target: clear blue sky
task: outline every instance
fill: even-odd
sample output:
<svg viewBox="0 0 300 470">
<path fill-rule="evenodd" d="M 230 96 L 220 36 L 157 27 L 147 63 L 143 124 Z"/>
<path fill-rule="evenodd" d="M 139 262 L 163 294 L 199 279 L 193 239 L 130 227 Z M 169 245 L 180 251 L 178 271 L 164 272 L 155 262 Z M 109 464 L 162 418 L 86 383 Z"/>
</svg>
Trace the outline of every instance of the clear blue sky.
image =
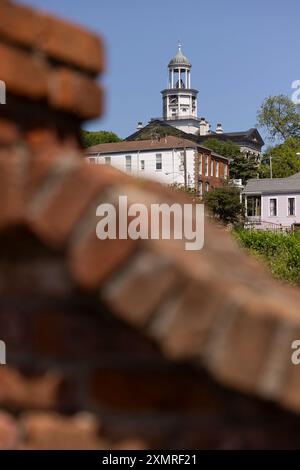
<svg viewBox="0 0 300 470">
<path fill-rule="evenodd" d="M 300 78 L 299 48 L 300 44 L 300 0 L 254 0 L 250 1 L 232 0 L 81 0 L 24 0 L 23 2 L 75 21 L 104 36 L 106 43 L 108 59 L 108 70 L 103 78 L 107 91 L 107 110 L 104 118 L 88 123 L 87 128 L 113 130 L 123 138 L 135 130 L 138 121 L 148 122 L 150 118 L 161 115 L 161 91 L 167 84 L 167 63 L 176 52 L 178 39 L 183 43 L 183 51 L 192 62 L 192 85 L 199 90 L 198 114 L 207 118 L 212 124 L 213 130 L 217 121 L 222 122 L 225 131 L 244 130 L 256 125 L 256 111 L 265 97 L 272 94 L 291 94 L 291 82 Z"/>
</svg>

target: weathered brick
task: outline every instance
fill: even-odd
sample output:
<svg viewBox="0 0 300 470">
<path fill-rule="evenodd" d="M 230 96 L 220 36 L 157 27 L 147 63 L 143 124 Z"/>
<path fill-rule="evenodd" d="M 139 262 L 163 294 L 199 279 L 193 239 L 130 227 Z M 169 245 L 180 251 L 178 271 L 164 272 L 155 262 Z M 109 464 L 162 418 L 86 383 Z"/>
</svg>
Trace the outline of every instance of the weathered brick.
<svg viewBox="0 0 300 470">
<path fill-rule="evenodd" d="M 49 81 L 48 96 L 50 104 L 54 107 L 67 112 L 73 113 L 84 119 L 91 119 L 99 116 L 102 112 L 103 96 L 102 91 L 99 87 L 96 82 L 80 73 L 65 68 L 61 68 L 51 72 L 49 76 Z"/>
<path fill-rule="evenodd" d="M 171 295 L 162 303 L 148 329 L 151 336 L 158 340 L 164 352 L 170 357 L 182 360 L 186 360 L 199 357 L 205 347 L 206 342 L 212 329 L 224 301 L 226 290 L 226 286 L 222 286 L 217 293 L 209 282 L 196 283 L 194 280 L 186 280 L 184 285 L 173 291 Z"/>
<path fill-rule="evenodd" d="M 95 171 L 90 165 L 78 165 L 61 180 L 59 180 L 51 193 L 51 197 L 45 200 L 45 203 L 40 206 L 39 210 L 34 212 L 28 217 L 31 227 L 44 239 L 56 245 L 62 245 L 70 235 L 74 226 L 83 214 L 86 209 L 93 198 L 111 185 L 111 169 L 103 173 L 100 171 Z M 68 207 L 67 212 L 64 208 Z M 52 178 L 50 173 L 49 178 Z"/>
<path fill-rule="evenodd" d="M 21 440 L 21 429 L 18 424 L 17 420 L 7 413 L 3 411 L 0 411 L 0 450 L 14 450 L 18 447 Z"/>
<path fill-rule="evenodd" d="M 109 444 L 106 439 L 101 437 L 100 433 L 101 425 L 97 417 L 89 413 L 79 413 L 71 417 L 65 417 L 55 413 L 46 413 L 28 412 L 21 417 L 20 423 L 24 429 L 25 435 L 24 443 L 22 446 L 23 449 L 47 450 L 48 449 L 62 449 L 87 450 L 107 448 Z"/>
<path fill-rule="evenodd" d="M 124 264 L 128 258 L 132 255 L 136 248 L 136 243 L 129 239 L 125 240 L 113 239 L 99 240 L 96 235 L 96 220 L 91 219 L 90 224 L 90 231 L 79 239 L 73 242 L 69 250 L 69 266 L 73 278 L 81 286 L 88 289 L 99 287 L 102 282 L 107 279 L 110 275 Z"/>
<path fill-rule="evenodd" d="M 263 298 L 253 298 L 250 292 L 242 287 L 231 290 L 227 300 L 223 302 L 217 319 L 212 330 L 205 356 L 206 364 L 213 374 L 221 381 L 247 391 L 252 392 L 259 388 L 269 351 L 272 345 L 272 339 L 276 332 L 278 325 L 276 317 L 271 312 L 277 309 L 277 305 L 269 301 L 263 301 Z"/>
<path fill-rule="evenodd" d="M 0 1 L 0 36 L 22 45 L 31 46 L 36 42 L 41 32 L 42 27 L 41 16 L 37 14 L 34 10 L 25 6 L 17 5 L 14 3 L 7 1 Z"/>
<path fill-rule="evenodd" d="M 39 42 L 39 47 L 50 56 L 67 63 L 73 64 L 82 69 L 97 73 L 103 71 L 104 65 L 104 54 L 102 42 L 97 36 L 87 31 L 80 27 L 56 18 L 44 16 L 43 30 Z"/>
<path fill-rule="evenodd" d="M 0 368 L 0 403 L 3 405 L 19 408 L 29 407 L 36 408 L 50 408 L 58 405 L 59 399 L 60 388 L 62 381 L 61 375 L 56 372 L 51 372 L 49 371 L 45 374 L 27 377 L 15 369 L 7 365 Z"/>
<path fill-rule="evenodd" d="M 0 151 L 0 227 L 3 228 L 18 223 L 22 220 L 24 212 L 24 181 L 26 164 L 28 155 L 24 149 L 20 148 L 12 150 L 8 150 L 7 148 L 2 148 Z"/>
<path fill-rule="evenodd" d="M 29 55 L 28 53 L 17 50 L 17 49 L 0 43 L 0 55 L 1 59 L 0 64 L 0 77 L 5 83 L 8 91 L 15 94 L 28 97 L 34 99 L 38 99 L 45 98 L 47 94 L 47 78 L 48 70 L 46 64 L 38 57 Z"/>
<path fill-rule="evenodd" d="M 0 118 L 0 145 L 10 145 L 17 142 L 21 137 L 21 132 L 17 124 L 10 120 Z"/>
<path fill-rule="evenodd" d="M 127 266 L 123 271 L 121 276 L 116 275 L 116 279 L 111 279 L 102 291 L 103 298 L 113 309 L 117 315 L 131 324 L 139 327 L 143 326 L 148 322 L 151 315 L 155 314 L 159 304 L 168 295 L 175 294 L 179 284 L 178 278 L 178 274 L 170 264 L 161 257 L 147 252 L 140 252 Z M 152 288 L 156 285 L 155 289 Z"/>
<path fill-rule="evenodd" d="M 7 2 L 2 1 L 0 5 L 0 35 L 14 42 L 42 50 L 51 57 L 76 66 L 85 70 L 96 73 L 102 71 L 104 66 L 104 56 L 102 43 L 98 37 L 80 27 L 59 19 L 37 12 L 33 9 Z"/>
</svg>

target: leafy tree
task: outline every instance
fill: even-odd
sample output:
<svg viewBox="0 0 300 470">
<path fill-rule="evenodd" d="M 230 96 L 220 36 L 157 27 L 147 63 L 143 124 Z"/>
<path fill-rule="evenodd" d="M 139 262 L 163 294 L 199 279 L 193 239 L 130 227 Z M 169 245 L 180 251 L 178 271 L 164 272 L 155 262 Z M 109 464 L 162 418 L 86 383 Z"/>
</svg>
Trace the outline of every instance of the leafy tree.
<svg viewBox="0 0 300 470">
<path fill-rule="evenodd" d="M 117 142 L 121 141 L 121 140 L 115 133 L 108 131 L 89 131 L 83 130 L 81 131 L 82 141 L 83 145 L 85 148 L 104 143 Z"/>
<path fill-rule="evenodd" d="M 300 115 L 297 107 L 288 96 L 282 95 L 272 96 L 265 99 L 257 115 L 258 125 L 263 128 L 268 132 L 270 140 L 274 141 L 278 140 L 280 141 L 285 140 L 290 137 L 300 137 Z"/>
<path fill-rule="evenodd" d="M 226 141 L 220 140 L 216 138 L 212 138 L 210 139 L 206 139 L 203 143 L 204 146 L 225 157 L 232 158 L 236 157 L 240 152 L 239 148 L 234 142 L 230 141 Z"/>
<path fill-rule="evenodd" d="M 231 141 L 223 141 L 216 138 L 212 138 L 204 141 L 203 145 L 217 153 L 223 156 L 227 157 L 231 159 L 230 168 L 230 177 L 233 179 L 242 179 L 243 185 L 249 178 L 256 178 L 258 173 L 258 164 L 253 157 L 249 157 L 240 151 L 239 147 L 235 143 Z"/>
<path fill-rule="evenodd" d="M 202 200 L 214 217 L 227 224 L 228 223 L 236 224 L 243 221 L 244 215 L 244 208 L 240 201 L 240 194 L 239 190 L 235 187 L 230 185 L 224 185 L 224 186 L 213 189 L 205 193 Z"/>
<path fill-rule="evenodd" d="M 272 177 L 277 178 L 288 177 L 300 171 L 300 159 L 297 155 L 300 151 L 300 138 L 291 138 L 293 137 L 287 139 L 284 143 L 268 149 L 266 153 L 260 168 L 260 177 L 271 177 L 270 164 L 270 157 L 272 160 Z"/>
<path fill-rule="evenodd" d="M 245 155 L 244 153 L 240 152 L 232 161 L 230 165 L 230 177 L 234 179 L 242 179 L 242 183 L 245 184 L 249 179 L 253 178 L 257 178 L 259 171 L 259 165 L 255 158 L 250 156 Z"/>
</svg>

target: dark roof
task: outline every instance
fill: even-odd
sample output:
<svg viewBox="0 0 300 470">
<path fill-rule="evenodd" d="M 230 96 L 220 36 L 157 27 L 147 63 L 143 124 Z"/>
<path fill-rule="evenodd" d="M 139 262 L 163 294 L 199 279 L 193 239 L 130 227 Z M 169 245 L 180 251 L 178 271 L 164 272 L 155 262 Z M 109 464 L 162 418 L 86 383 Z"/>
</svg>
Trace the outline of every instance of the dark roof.
<svg viewBox="0 0 300 470">
<path fill-rule="evenodd" d="M 277 193 L 281 193 L 300 192 L 300 172 L 286 178 L 278 178 L 252 179 L 248 181 L 243 191 L 244 194 L 258 194 Z"/>
<path fill-rule="evenodd" d="M 218 134 L 214 132 L 208 135 L 199 137 L 199 140 L 202 141 L 212 138 L 217 138 L 224 141 L 231 141 L 241 146 L 246 146 L 252 148 L 257 151 L 260 151 L 264 144 L 264 142 L 259 132 L 256 128 L 251 128 L 245 131 L 229 132 Z"/>
<path fill-rule="evenodd" d="M 220 140 L 226 141 L 230 140 L 241 146 L 246 146 L 251 147 L 257 151 L 261 151 L 264 142 L 258 130 L 255 127 L 245 131 L 234 132 L 219 134 L 213 133 L 203 136 L 198 136 L 194 134 L 190 134 L 176 128 L 165 121 L 158 119 L 156 119 L 151 121 L 141 129 L 130 135 L 124 140 L 128 141 L 149 139 L 152 133 L 156 131 L 161 135 L 176 135 L 186 139 L 191 140 L 199 144 L 203 143 L 206 140 L 212 138 L 216 138 Z"/>
</svg>

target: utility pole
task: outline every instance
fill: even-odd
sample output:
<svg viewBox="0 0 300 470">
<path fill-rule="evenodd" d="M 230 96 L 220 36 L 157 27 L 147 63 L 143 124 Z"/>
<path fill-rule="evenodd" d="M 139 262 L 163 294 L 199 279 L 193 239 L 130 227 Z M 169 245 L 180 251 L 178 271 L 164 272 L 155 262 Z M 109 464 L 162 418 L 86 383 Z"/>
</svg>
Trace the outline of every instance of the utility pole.
<svg viewBox="0 0 300 470">
<path fill-rule="evenodd" d="M 186 156 L 186 147 L 184 144 L 184 188 L 186 192 L 187 189 L 187 173 Z"/>
<path fill-rule="evenodd" d="M 271 180 L 273 177 L 272 162 L 272 156 L 270 156 L 270 176 Z"/>
</svg>

